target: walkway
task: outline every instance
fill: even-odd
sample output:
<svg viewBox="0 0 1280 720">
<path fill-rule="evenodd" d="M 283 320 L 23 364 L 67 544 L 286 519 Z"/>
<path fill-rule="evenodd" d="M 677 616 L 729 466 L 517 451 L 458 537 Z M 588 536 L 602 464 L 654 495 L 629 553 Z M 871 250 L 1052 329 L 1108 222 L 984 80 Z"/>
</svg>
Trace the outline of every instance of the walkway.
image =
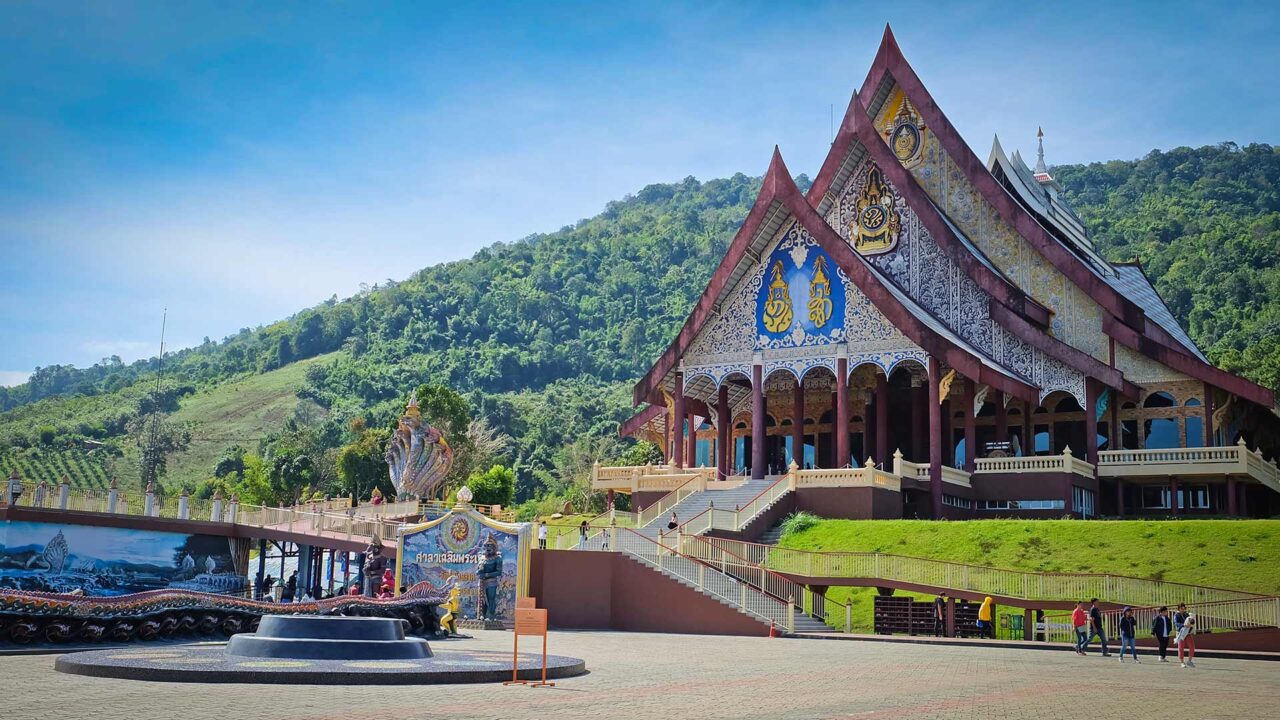
<svg viewBox="0 0 1280 720">
<path fill-rule="evenodd" d="M 548 689 L 486 685 L 417 688 L 275 686 L 213 685 L 147 683 L 86 678 L 52 672 L 52 657 L 0 657 L 0 673 L 12 687 L 31 689 L 6 695 L 7 717 L 70 720 L 168 720 L 178 706 L 187 720 L 307 720 L 358 716 L 372 720 L 398 720 L 422 716 L 468 718 L 707 718 L 856 718 L 860 720 L 917 720 L 943 718 L 1037 718 L 1044 720 L 1203 720 L 1207 718 L 1260 718 L 1272 716 L 1280 700 L 1280 675 L 1274 662 L 1202 659 L 1197 669 L 1182 670 L 1175 664 L 1120 665 L 1112 659 L 1030 650 L 602 632 L 551 632 L 549 651 L 586 658 L 592 672 Z M 510 652 L 510 633 L 476 631 L 466 648 Z"/>
</svg>

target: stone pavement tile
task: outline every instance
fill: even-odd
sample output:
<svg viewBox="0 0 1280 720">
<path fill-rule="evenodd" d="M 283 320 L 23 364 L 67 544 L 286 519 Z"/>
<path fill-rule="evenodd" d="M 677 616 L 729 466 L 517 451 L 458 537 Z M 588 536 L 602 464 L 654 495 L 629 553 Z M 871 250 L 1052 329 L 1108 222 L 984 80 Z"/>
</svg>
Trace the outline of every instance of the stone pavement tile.
<svg viewBox="0 0 1280 720">
<path fill-rule="evenodd" d="M 80 677 L 52 672 L 53 657 L 0 657 L 7 698 L 5 720 L 67 719 L 298 720 L 368 718 L 372 720 L 438 717 L 511 719 L 636 718 L 848 718 L 857 720 L 959 718 L 1036 718 L 1042 720 L 1198 720 L 1271 718 L 1280 706 L 1280 664 L 1258 661 L 1204 660 L 1197 669 L 1182 670 L 1176 663 L 1123 664 L 1096 656 L 997 648 L 950 648 L 876 643 L 598 632 L 553 632 L 549 651 L 586 658 L 589 675 L 559 681 L 556 688 L 503 687 L 498 685 L 323 687 L 319 686 L 165 684 Z M 469 649 L 508 650 L 512 636 L 499 632 L 476 632 Z"/>
</svg>

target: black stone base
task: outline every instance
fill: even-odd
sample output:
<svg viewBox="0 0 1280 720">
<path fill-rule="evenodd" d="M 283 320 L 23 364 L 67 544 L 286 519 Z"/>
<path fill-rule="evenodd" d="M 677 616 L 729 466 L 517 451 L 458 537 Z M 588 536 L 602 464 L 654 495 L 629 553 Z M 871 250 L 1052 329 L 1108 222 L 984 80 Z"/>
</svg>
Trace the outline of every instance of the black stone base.
<svg viewBox="0 0 1280 720">
<path fill-rule="evenodd" d="M 59 656 L 53 665 L 58 672 L 95 677 L 164 682 L 288 684 L 339 685 L 362 684 L 446 684 L 504 682 L 512 679 L 512 655 L 508 652 L 438 649 L 434 657 L 412 660 L 363 660 L 267 659 L 227 655 L 219 645 L 193 645 L 189 646 L 118 650 L 100 650 Z M 564 656 L 548 656 L 547 678 L 554 679 L 576 676 L 586 672 L 585 660 Z M 519 658 L 518 678 L 524 680 L 540 680 L 542 671 L 542 655 L 522 653 Z"/>
<path fill-rule="evenodd" d="M 432 654 L 428 641 L 418 638 L 405 638 L 406 621 L 387 618 L 287 616 L 272 615 L 263 618 L 256 632 L 233 635 L 226 647 L 226 653 L 230 656 L 282 659 L 323 660 L 396 660 L 430 658 Z"/>
</svg>

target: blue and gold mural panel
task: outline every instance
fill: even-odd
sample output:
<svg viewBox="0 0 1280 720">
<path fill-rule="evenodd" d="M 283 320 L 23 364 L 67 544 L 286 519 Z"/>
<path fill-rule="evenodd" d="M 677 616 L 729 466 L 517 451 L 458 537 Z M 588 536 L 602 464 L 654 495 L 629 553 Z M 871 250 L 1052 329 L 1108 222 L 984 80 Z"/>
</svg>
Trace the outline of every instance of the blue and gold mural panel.
<svg viewBox="0 0 1280 720">
<path fill-rule="evenodd" d="M 397 584 L 405 588 L 425 582 L 436 594 L 445 594 L 456 586 L 460 590 L 461 618 L 478 618 L 482 603 L 482 574 L 497 572 L 496 618 L 506 623 L 514 622 L 515 599 L 526 593 L 531 532 L 527 523 L 513 524 L 497 522 L 469 509 L 455 509 L 439 519 L 407 529 L 400 536 L 396 562 Z M 498 563 L 486 557 L 484 547 L 491 540 L 497 545 Z"/>
<path fill-rule="evenodd" d="M 160 589 L 179 589 L 217 593 L 239 592 L 246 587 L 246 578 L 235 570 L 231 545 L 226 537 L 163 532 L 140 529 L 28 522 L 5 522 L 0 528 L 0 586 L 20 590 L 60 593 L 81 591 L 88 596 L 113 596 Z"/>
<path fill-rule="evenodd" d="M 770 348 L 839 342 L 844 340 L 845 290 L 843 280 L 832 258 L 794 225 L 769 257 L 764 269 L 765 275 L 757 294 L 756 330 L 759 348 Z"/>
</svg>

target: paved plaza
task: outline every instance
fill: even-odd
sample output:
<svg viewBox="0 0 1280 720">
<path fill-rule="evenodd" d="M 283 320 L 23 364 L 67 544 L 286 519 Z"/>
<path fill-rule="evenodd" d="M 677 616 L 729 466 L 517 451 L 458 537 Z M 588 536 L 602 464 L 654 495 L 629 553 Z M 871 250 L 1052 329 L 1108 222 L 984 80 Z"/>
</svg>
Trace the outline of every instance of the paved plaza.
<svg viewBox="0 0 1280 720">
<path fill-rule="evenodd" d="M 867 718 L 1034 718 L 1052 720 L 1268 718 L 1280 707 L 1280 662 L 1204 659 L 1195 670 L 1147 660 L 1139 666 L 1094 656 L 1082 659 L 1069 652 L 834 641 L 593 632 L 553 632 L 550 652 L 585 657 L 590 673 L 545 690 L 491 685 L 356 687 L 178 684 L 96 679 L 53 672 L 54 656 L 0 657 L 0 677 L 4 677 L 6 719 L 74 720 L 271 719 L 395 720 L 429 717 L 488 718 Z M 476 632 L 476 639 L 449 645 L 480 650 L 510 649 L 510 633 Z"/>
</svg>

